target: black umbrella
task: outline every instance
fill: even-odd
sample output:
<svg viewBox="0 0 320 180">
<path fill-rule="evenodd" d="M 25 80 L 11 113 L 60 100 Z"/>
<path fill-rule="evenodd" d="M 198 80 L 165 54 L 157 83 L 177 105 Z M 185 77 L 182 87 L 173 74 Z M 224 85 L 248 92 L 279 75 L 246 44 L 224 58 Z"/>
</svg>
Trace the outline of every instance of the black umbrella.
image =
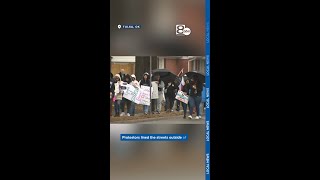
<svg viewBox="0 0 320 180">
<path fill-rule="evenodd" d="M 167 69 L 154 69 L 156 70 L 152 70 L 153 77 L 154 76 L 159 75 L 162 80 L 166 84 L 171 81 L 177 81 L 178 77 L 178 76 L 174 74 Z M 180 81 L 179 82 L 180 84 Z"/>
<path fill-rule="evenodd" d="M 192 79 L 194 75 L 197 75 L 199 77 L 199 81 L 202 83 L 205 83 L 205 77 L 204 73 L 199 72 L 195 71 L 191 71 L 193 72 L 188 72 L 186 73 L 187 77 L 191 79 L 191 77 Z"/>
</svg>

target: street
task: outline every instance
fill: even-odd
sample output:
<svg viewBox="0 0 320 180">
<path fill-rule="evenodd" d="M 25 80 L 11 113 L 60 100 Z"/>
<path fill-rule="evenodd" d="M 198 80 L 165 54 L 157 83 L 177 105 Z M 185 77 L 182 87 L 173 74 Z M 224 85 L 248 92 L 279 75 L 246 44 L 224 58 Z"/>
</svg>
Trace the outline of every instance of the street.
<svg viewBox="0 0 320 180">
<path fill-rule="evenodd" d="M 203 124 L 205 123 L 205 119 L 203 118 L 198 120 L 194 119 L 183 119 L 183 116 L 179 116 L 181 117 L 170 117 L 169 119 L 167 118 L 158 119 L 147 121 L 135 123 L 138 124 Z"/>
<path fill-rule="evenodd" d="M 132 120 L 114 121 L 113 120 L 112 124 L 133 124 L 131 123 L 140 124 L 205 124 L 205 117 L 201 117 L 203 118 L 197 120 L 193 118 L 194 119 L 183 119 L 183 115 L 179 115 L 179 116 L 160 117 L 152 118 L 138 119 Z"/>
</svg>

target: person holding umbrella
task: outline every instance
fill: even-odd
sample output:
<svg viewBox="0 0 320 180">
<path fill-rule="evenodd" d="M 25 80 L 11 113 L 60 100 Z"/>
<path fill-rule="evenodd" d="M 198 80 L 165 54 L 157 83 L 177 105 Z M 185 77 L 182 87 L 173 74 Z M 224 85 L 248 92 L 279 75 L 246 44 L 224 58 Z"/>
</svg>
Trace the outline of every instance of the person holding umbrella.
<svg viewBox="0 0 320 180">
<path fill-rule="evenodd" d="M 192 79 L 191 80 L 190 84 L 189 97 L 189 114 L 188 118 L 192 119 L 193 109 L 195 106 L 196 110 L 196 115 L 195 119 L 201 119 L 200 109 L 200 105 L 202 98 L 203 83 L 200 82 L 198 75 L 194 75 Z"/>
</svg>

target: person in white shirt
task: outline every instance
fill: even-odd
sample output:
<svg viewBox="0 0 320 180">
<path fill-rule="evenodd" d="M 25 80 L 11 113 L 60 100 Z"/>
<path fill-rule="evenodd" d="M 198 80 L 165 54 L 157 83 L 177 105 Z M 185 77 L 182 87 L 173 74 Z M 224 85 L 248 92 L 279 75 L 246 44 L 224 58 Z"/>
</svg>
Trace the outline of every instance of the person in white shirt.
<svg viewBox="0 0 320 180">
<path fill-rule="evenodd" d="M 157 102 L 156 109 L 156 113 L 159 114 L 160 114 L 162 105 L 162 103 L 164 95 L 164 91 L 165 85 L 163 81 L 161 80 L 159 75 L 158 75 L 154 78 L 156 78 L 156 82 L 158 85 L 158 98 L 156 104 Z"/>
<path fill-rule="evenodd" d="M 140 87 L 139 83 L 136 79 L 136 77 L 133 73 L 131 76 L 131 80 L 130 85 L 132 85 L 134 87 L 139 89 Z M 136 103 L 132 102 L 131 103 L 129 114 L 128 116 L 134 116 L 135 114 L 135 107 Z"/>
</svg>

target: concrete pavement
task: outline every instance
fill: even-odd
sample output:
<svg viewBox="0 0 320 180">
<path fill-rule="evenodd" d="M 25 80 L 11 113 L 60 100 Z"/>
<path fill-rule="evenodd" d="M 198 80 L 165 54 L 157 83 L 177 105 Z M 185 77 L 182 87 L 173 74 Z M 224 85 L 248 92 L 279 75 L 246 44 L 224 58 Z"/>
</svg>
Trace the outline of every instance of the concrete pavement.
<svg viewBox="0 0 320 180">
<path fill-rule="evenodd" d="M 193 119 L 183 119 L 183 115 L 178 115 L 180 116 L 161 117 L 153 118 L 147 118 L 141 119 L 127 120 L 110 122 L 113 124 L 133 124 L 131 123 L 140 124 L 205 124 L 205 117 L 202 117 L 202 119 L 195 120 L 193 116 Z"/>
</svg>

